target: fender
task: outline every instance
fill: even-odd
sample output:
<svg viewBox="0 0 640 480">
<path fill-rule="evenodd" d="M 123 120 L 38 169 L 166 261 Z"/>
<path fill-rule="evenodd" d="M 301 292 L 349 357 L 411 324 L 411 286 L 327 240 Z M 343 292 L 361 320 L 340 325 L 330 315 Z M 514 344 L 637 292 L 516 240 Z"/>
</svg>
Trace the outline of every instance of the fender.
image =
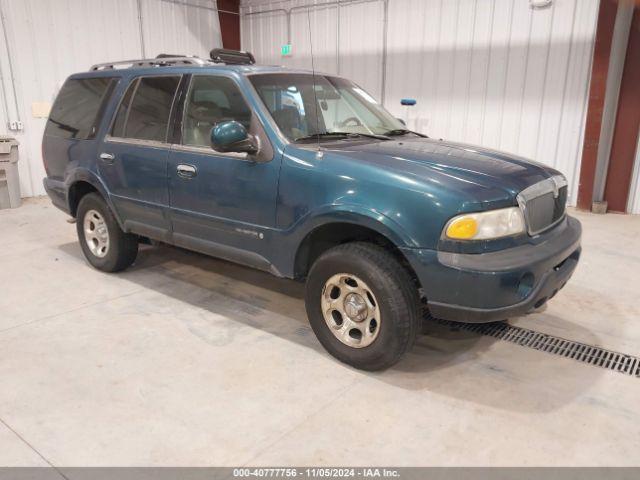
<svg viewBox="0 0 640 480">
<path fill-rule="evenodd" d="M 102 181 L 95 173 L 88 169 L 83 167 L 77 167 L 66 174 L 65 186 L 67 193 L 67 207 L 71 210 L 70 200 L 68 193 L 73 185 L 78 182 L 81 181 L 91 184 L 101 195 L 104 198 L 112 212 L 120 228 L 124 230 L 124 226 L 114 205 L 110 194 Z"/>
<path fill-rule="evenodd" d="M 300 246 L 303 241 L 311 232 L 320 227 L 332 223 L 347 223 L 362 226 L 375 231 L 383 236 L 400 248 L 414 248 L 418 246 L 417 242 L 395 221 L 382 213 L 360 205 L 344 204 L 322 206 L 307 214 L 286 230 L 282 232 L 282 239 L 287 248 L 273 248 L 281 255 L 274 262 L 280 271 L 286 276 L 293 276 L 296 257 Z"/>
</svg>

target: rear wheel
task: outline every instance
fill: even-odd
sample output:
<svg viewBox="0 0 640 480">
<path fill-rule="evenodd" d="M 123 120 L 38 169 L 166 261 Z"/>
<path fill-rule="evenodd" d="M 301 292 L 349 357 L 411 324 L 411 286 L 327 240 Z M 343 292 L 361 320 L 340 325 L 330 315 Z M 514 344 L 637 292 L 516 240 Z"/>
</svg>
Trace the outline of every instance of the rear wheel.
<svg viewBox="0 0 640 480">
<path fill-rule="evenodd" d="M 387 368 L 396 363 L 413 345 L 420 325 L 419 302 L 417 289 L 409 274 L 392 254 L 380 247 L 370 244 L 358 242 L 337 246 L 327 251 L 313 264 L 307 280 L 306 291 L 306 307 L 311 326 L 322 345 L 334 356 L 345 363 L 364 370 L 379 370 Z"/>
<path fill-rule="evenodd" d="M 100 270 L 107 272 L 115 272 L 125 269 L 135 261 L 138 249 L 138 239 L 136 235 L 126 233 L 121 230 L 113 214 L 102 197 L 96 193 L 91 193 L 84 196 L 78 205 L 76 226 L 80 244 L 86 258 L 91 265 Z"/>
</svg>

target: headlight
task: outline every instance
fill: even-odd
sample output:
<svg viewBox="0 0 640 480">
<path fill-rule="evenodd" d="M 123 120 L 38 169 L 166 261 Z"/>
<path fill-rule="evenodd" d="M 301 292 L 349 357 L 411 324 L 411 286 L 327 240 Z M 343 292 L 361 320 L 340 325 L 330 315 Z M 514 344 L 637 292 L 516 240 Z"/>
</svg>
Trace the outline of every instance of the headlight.
<svg viewBox="0 0 640 480">
<path fill-rule="evenodd" d="M 516 207 L 502 209 L 489 211 L 478 213 L 463 214 L 455 217 L 449 221 L 445 228 L 445 237 L 450 239 L 459 240 L 480 240 L 493 239 L 523 233 L 525 230 L 525 222 L 520 208 Z"/>
</svg>

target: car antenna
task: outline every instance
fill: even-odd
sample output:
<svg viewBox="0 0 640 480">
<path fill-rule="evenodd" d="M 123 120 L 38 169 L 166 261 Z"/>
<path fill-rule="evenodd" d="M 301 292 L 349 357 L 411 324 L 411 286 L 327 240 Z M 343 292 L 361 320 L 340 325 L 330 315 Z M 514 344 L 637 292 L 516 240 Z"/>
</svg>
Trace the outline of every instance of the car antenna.
<svg viewBox="0 0 640 480">
<path fill-rule="evenodd" d="M 316 84 L 316 78 L 314 58 L 312 37 L 310 15 L 310 6 L 307 9 L 307 16 L 309 33 L 310 53 L 311 57 L 312 73 L 313 82 L 314 104 L 316 120 L 316 128 L 317 148 L 318 150 L 316 156 L 319 159 L 323 157 L 320 145 L 320 139 L 319 124 L 320 126 L 318 107 L 318 102 Z"/>
</svg>

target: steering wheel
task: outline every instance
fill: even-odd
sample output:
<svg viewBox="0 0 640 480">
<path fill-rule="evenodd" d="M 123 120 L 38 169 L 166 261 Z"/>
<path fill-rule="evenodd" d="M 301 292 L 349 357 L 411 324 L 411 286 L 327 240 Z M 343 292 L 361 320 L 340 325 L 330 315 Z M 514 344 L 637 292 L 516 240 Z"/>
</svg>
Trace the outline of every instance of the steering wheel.
<svg viewBox="0 0 640 480">
<path fill-rule="evenodd" d="M 358 126 L 362 126 L 362 124 L 359 118 L 355 117 L 349 117 L 339 124 L 340 127 L 352 126 L 356 127 Z M 354 123 L 352 125 L 348 125 L 349 121 Z"/>
</svg>

